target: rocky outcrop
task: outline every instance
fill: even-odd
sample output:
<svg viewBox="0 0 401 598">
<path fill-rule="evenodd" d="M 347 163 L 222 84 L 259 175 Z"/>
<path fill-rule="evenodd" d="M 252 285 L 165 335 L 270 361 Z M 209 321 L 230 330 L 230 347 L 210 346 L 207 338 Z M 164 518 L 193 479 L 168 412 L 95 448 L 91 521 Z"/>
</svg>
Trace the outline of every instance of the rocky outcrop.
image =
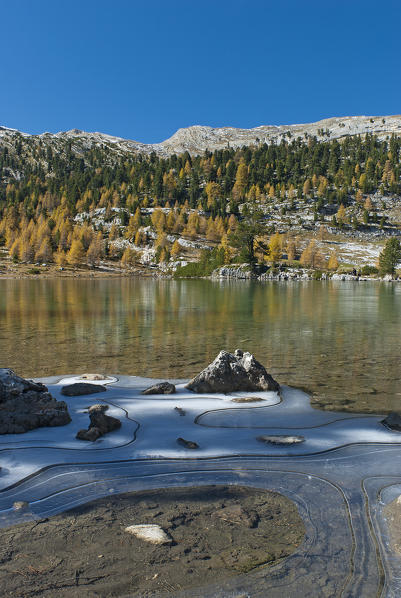
<svg viewBox="0 0 401 598">
<path fill-rule="evenodd" d="M 128 156 L 137 153 L 152 154 L 165 157 L 174 154 L 181 154 L 187 151 L 192 155 L 203 154 L 205 150 L 212 151 L 229 147 L 236 148 L 264 143 L 269 144 L 279 144 L 290 133 L 294 138 L 307 136 L 315 137 L 320 141 L 327 141 L 358 135 L 375 134 L 381 140 L 394 133 L 399 136 L 401 128 L 401 117 L 398 115 L 372 116 L 359 116 L 334 117 L 310 123 L 275 125 L 262 125 L 247 130 L 228 126 L 222 127 L 215 127 L 196 125 L 178 129 L 171 137 L 159 143 L 148 144 L 98 132 L 86 132 L 75 128 L 70 130 L 56 133 L 43 133 L 39 137 L 0 125 L 0 145 L 8 146 L 15 145 L 16 139 L 21 140 L 26 147 L 31 140 L 40 139 L 41 143 L 52 148 L 54 153 L 61 152 L 66 141 L 72 142 L 72 153 L 81 157 L 89 148 L 107 147 L 111 155 L 124 153 Z"/>
<path fill-rule="evenodd" d="M 141 394 L 146 395 L 153 395 L 166 394 L 168 395 L 176 393 L 176 389 L 175 385 L 165 381 L 165 382 L 158 383 L 147 388 L 148 389 L 143 390 Z"/>
<path fill-rule="evenodd" d="M 186 388 L 197 393 L 228 393 L 238 391 L 275 391 L 279 390 L 279 385 L 258 361 L 248 352 L 244 353 L 237 349 L 234 354 L 225 351 L 221 351 L 213 362 L 187 384 Z"/>
<path fill-rule="evenodd" d="M 87 430 L 83 429 L 79 430 L 76 436 L 77 439 L 89 441 L 94 441 L 107 433 L 118 429 L 121 427 L 121 423 L 119 419 L 109 416 L 105 413 L 108 409 L 108 405 L 97 404 L 90 407 L 89 410 L 90 424 Z"/>
<path fill-rule="evenodd" d="M 98 384 L 93 384 L 84 382 L 80 383 L 79 382 L 64 386 L 63 386 L 61 390 L 61 394 L 71 397 L 78 396 L 93 394 L 103 392 L 107 390 L 105 386 Z"/>
<path fill-rule="evenodd" d="M 241 264 L 243 265 L 231 266 L 224 266 L 220 267 L 213 271 L 211 278 L 224 279 L 247 279 L 256 278 L 256 275 L 252 273 L 249 264 Z"/>
<path fill-rule="evenodd" d="M 27 380 L 17 375 L 10 369 L 0 367 L 0 434 L 23 433 L 40 427 L 59 426 L 68 424 L 71 419 L 65 402 L 54 399 L 43 384 Z"/>
<path fill-rule="evenodd" d="M 263 281 L 289 281 L 296 280 L 300 281 L 313 279 L 314 275 L 314 271 L 309 269 L 291 268 L 286 268 L 285 270 L 281 270 L 278 268 L 265 268 L 265 271 L 256 270 L 255 272 L 251 272 L 249 264 L 243 264 L 239 265 L 229 265 L 220 267 L 213 271 L 211 279 L 229 280 L 252 279 Z M 326 280 L 327 276 L 326 273 L 322 273 L 321 278 Z"/>
<path fill-rule="evenodd" d="M 345 138 L 354 135 L 363 135 L 367 133 L 375 134 L 380 138 L 384 138 L 394 132 L 399 135 L 401 124 L 401 119 L 399 115 L 381 117 L 358 116 L 344 117 L 334 117 L 311 123 L 307 123 L 287 125 L 263 125 L 250 129 L 241 129 L 227 126 L 218 128 L 197 125 L 179 129 L 172 137 L 158 144 L 151 146 L 157 151 L 162 151 L 168 154 L 174 153 L 179 154 L 187 151 L 191 154 L 201 154 L 207 149 L 211 151 L 228 147 L 235 148 L 252 145 L 279 143 L 289 132 L 294 138 L 306 135 L 316 137 L 320 141 Z"/>
</svg>

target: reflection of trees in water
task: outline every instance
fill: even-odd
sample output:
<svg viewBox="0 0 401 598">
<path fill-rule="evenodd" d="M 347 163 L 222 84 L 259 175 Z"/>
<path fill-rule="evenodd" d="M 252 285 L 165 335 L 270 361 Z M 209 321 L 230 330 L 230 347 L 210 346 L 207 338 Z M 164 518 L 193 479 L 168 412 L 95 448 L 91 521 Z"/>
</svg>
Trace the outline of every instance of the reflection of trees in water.
<svg viewBox="0 0 401 598">
<path fill-rule="evenodd" d="M 386 284 L 282 283 L 215 282 L 206 280 L 172 281 L 125 278 L 121 279 L 67 280 L 9 280 L 1 282 L 0 307 L 0 323 L 3 363 L 28 376 L 94 370 L 158 377 L 189 377 L 209 362 L 221 348 L 232 350 L 238 347 L 250 350 L 283 382 L 311 388 L 321 402 L 348 401 L 367 409 L 369 404 L 378 403 L 391 408 L 400 380 L 399 354 L 401 293 L 399 286 Z"/>
</svg>

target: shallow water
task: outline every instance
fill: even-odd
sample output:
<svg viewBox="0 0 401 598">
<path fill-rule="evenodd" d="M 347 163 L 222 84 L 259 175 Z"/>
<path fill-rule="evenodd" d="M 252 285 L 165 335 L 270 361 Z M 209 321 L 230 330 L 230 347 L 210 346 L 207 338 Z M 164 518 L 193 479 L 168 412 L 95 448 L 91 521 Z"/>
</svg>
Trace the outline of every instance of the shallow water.
<svg viewBox="0 0 401 598">
<path fill-rule="evenodd" d="M 211 361 L 220 349 L 233 350 L 238 347 L 252 351 L 281 383 L 305 388 L 313 394 L 312 404 L 317 407 L 365 412 L 382 412 L 398 409 L 401 399 L 401 285 L 389 283 L 328 282 L 262 283 L 197 280 L 179 281 L 123 278 L 113 279 L 0 280 L 0 342 L 1 366 L 11 367 L 24 376 L 42 376 L 72 372 L 99 371 L 167 378 L 189 378 Z"/>
<path fill-rule="evenodd" d="M 217 395 L 213 398 L 192 394 L 179 384 L 176 395 L 145 397 L 140 392 L 156 380 L 124 376 L 109 383 L 107 390 L 92 397 L 66 398 L 72 419 L 71 423 L 61 428 L 42 428 L 25 433 L 23 440 L 17 435 L 7 435 L 2 439 L 1 454 L 0 528 L 24 521 L 41 520 L 98 498 L 139 490 L 210 485 L 236 485 L 272 490 L 287 495 L 296 505 L 306 528 L 304 541 L 293 554 L 273 567 L 255 569 L 251 573 L 190 591 L 174 592 L 174 596 L 201 598 L 238 598 L 243 596 L 280 598 L 284 595 L 296 598 L 360 598 L 397 598 L 400 594 L 401 560 L 388 549 L 381 501 L 387 502 L 389 489 L 392 499 L 399 493 L 401 464 L 401 434 L 384 427 L 379 416 L 319 412 L 311 409 L 307 395 L 293 388 L 282 387 L 281 401 L 266 400 L 266 408 L 232 403 L 233 396 Z M 84 415 L 82 405 L 100 401 L 120 410 L 124 425 L 119 429 L 93 444 L 73 439 Z M 256 440 L 259 433 L 282 434 L 302 434 L 305 442 L 291 446 L 267 445 Z M 69 380 L 44 379 L 54 397 L 61 398 L 60 389 Z M 176 439 L 181 433 L 199 444 L 196 453 L 177 444 Z M 173 408 L 177 404 L 185 408 L 186 417 L 181 418 Z M 255 429 L 252 413 L 258 417 L 258 425 L 270 426 L 270 429 Z M 26 503 L 25 509 L 13 510 L 14 501 Z"/>
</svg>

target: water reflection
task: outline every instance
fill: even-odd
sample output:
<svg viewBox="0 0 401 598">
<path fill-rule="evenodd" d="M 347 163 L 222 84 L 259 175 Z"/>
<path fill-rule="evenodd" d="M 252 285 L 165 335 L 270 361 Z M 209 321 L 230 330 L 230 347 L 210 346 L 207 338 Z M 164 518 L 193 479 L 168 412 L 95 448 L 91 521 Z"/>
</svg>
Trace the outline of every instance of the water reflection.
<svg viewBox="0 0 401 598">
<path fill-rule="evenodd" d="M 400 334 L 401 330 L 401 286 L 382 283 L 363 284 L 351 283 L 224 283 L 204 280 L 170 281 L 125 278 L 121 279 L 70 280 L 0 280 L 0 337 L 1 365 L 11 367 L 25 376 L 42 376 L 67 372 L 102 371 L 157 377 L 190 377 L 206 364 L 222 347 L 232 350 L 237 347 L 252 350 L 281 382 L 310 389 L 314 393 L 313 404 L 322 407 L 357 411 L 378 412 L 399 409 L 401 398 Z"/>
</svg>

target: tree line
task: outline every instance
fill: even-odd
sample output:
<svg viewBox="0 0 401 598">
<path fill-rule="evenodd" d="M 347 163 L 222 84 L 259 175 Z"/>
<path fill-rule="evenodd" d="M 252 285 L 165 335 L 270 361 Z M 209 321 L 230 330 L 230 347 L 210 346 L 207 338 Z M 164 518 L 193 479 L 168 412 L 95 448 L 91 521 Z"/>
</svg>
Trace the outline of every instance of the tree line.
<svg viewBox="0 0 401 598">
<path fill-rule="evenodd" d="M 56 140 L 17 136 L 13 147 L 0 147 L 0 243 L 5 244 L 14 258 L 18 260 L 77 264 L 83 259 L 94 262 L 105 257 L 121 259 L 124 252 L 126 262 L 135 261 L 134 249 L 115 244 L 116 239 L 122 237 L 138 248 L 149 244 L 148 226 L 156 233 L 157 258 L 165 260 L 180 253 L 179 244 L 168 240 L 169 233 L 194 238 L 200 235 L 223 246 L 226 260 L 242 243 L 234 233 L 239 222 L 246 220 L 244 204 L 255 206 L 265 214 L 277 202 L 285 203 L 283 210 L 296 210 L 308 203 L 316 215 L 328 209 L 333 215 L 333 224 L 340 226 L 348 221 L 347 210 L 359 205 L 367 223 L 371 209 L 370 194 L 378 191 L 383 195 L 400 195 L 400 138 L 393 136 L 381 141 L 374 134 L 321 142 L 312 137 L 283 140 L 278 144 L 223 149 L 192 157 L 188 152 L 163 158 L 154 155 L 134 154 L 112 148 L 106 145 L 90 147 L 77 140 Z M 76 220 L 76 215 L 89 214 L 100 208 L 104 209 L 104 222 L 98 226 L 89 219 Z M 265 231 L 274 232 L 264 217 L 262 225 Z M 256 247 L 248 245 L 251 259 Z M 154 208 L 151 216 L 145 214 L 148 208 Z"/>
</svg>

